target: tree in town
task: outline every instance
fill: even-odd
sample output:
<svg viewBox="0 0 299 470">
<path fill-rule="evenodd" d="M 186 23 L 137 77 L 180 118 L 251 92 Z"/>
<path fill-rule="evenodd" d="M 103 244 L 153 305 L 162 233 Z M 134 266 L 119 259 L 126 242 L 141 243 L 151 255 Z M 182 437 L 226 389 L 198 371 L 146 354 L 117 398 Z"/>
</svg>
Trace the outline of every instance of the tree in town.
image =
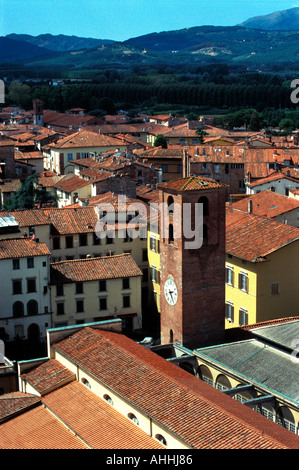
<svg viewBox="0 0 299 470">
<path fill-rule="evenodd" d="M 167 148 L 167 144 L 165 136 L 161 134 L 158 134 L 155 139 L 154 144 L 155 147 L 161 147 L 165 149 Z"/>
</svg>

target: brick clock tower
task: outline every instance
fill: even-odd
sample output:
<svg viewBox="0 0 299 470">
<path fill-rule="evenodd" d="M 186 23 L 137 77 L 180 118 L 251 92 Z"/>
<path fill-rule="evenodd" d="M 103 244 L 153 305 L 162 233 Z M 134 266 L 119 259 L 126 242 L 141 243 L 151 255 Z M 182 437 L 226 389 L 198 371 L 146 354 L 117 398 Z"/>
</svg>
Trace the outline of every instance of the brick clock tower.
<svg viewBox="0 0 299 470">
<path fill-rule="evenodd" d="M 160 279 L 161 294 L 160 307 L 161 344 L 167 344 L 177 342 L 188 348 L 192 349 L 221 342 L 224 337 L 225 311 L 225 205 L 227 193 L 227 187 L 219 184 L 211 179 L 192 176 L 168 182 L 159 185 L 160 195 Z M 192 242 L 191 231 L 198 233 L 198 229 L 201 236 L 202 243 Z M 201 215 L 197 220 L 195 211 Z M 200 220 L 201 228 L 197 227 Z"/>
<path fill-rule="evenodd" d="M 33 101 L 33 118 L 34 124 L 38 125 L 42 127 L 44 125 L 43 114 L 43 102 L 40 100 L 37 99 Z"/>
</svg>

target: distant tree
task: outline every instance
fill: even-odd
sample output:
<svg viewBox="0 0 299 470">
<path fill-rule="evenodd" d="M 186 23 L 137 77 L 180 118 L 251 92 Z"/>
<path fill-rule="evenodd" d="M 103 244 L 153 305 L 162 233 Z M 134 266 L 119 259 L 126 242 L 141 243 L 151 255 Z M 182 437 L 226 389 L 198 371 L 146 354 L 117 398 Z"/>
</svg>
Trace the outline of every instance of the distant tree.
<svg viewBox="0 0 299 470">
<path fill-rule="evenodd" d="M 154 146 L 157 147 L 161 147 L 166 149 L 167 147 L 167 143 L 165 138 L 164 135 L 160 134 L 158 134 L 154 142 Z"/>
<path fill-rule="evenodd" d="M 10 84 L 8 96 L 11 103 L 21 108 L 28 109 L 30 108 L 32 104 L 32 100 L 31 89 L 28 85 L 20 83 L 20 82 L 15 81 Z"/>
<path fill-rule="evenodd" d="M 283 118 L 279 123 L 279 128 L 280 130 L 289 132 L 293 131 L 295 127 L 294 122 L 292 119 L 288 118 Z"/>
<path fill-rule="evenodd" d="M 27 177 L 22 183 L 21 188 L 17 191 L 8 208 L 8 209 L 12 210 L 21 209 L 31 209 L 38 205 L 42 207 L 49 204 L 56 205 L 57 203 L 57 197 L 51 194 L 44 188 L 38 188 L 38 174 L 34 174 Z"/>
<path fill-rule="evenodd" d="M 263 127 L 264 123 L 264 121 L 261 114 L 260 114 L 255 111 L 253 111 L 250 118 L 249 126 L 249 130 L 252 131 L 258 131 Z"/>
<path fill-rule="evenodd" d="M 202 144 L 204 143 L 204 137 L 208 135 L 210 135 L 205 131 L 204 131 L 202 127 L 198 127 L 196 130 L 196 134 L 198 137 L 199 143 Z"/>
</svg>

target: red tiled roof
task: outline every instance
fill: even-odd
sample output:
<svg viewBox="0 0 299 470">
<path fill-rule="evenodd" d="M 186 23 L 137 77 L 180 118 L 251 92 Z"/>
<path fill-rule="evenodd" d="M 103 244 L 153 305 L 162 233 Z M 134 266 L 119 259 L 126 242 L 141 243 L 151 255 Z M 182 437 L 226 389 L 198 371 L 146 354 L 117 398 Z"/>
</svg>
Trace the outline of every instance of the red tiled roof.
<svg viewBox="0 0 299 470">
<path fill-rule="evenodd" d="M 241 210 L 247 212 L 248 210 L 248 205 L 249 201 L 252 201 L 252 214 L 273 218 L 277 216 L 288 212 L 294 210 L 299 210 L 299 200 L 282 195 L 268 190 L 266 190 L 259 193 L 251 195 L 231 204 L 232 208 Z"/>
<path fill-rule="evenodd" d="M 45 243 L 37 243 L 29 238 L 17 238 L 13 239 L 4 239 L 0 240 L 0 259 L 21 258 L 26 257 L 43 256 L 50 255 L 50 252 Z"/>
<path fill-rule="evenodd" d="M 7 393 L 0 396 L 0 422 L 17 414 L 25 410 L 34 406 L 40 402 L 40 398 L 35 395 L 30 394 L 26 394 L 22 392 L 13 392 L 11 393 Z"/>
<path fill-rule="evenodd" d="M 61 235 L 83 233 L 89 233 L 94 232 L 98 218 L 94 207 L 83 207 L 73 208 L 63 207 L 61 208 L 55 208 L 43 209 L 43 213 L 48 217 L 53 228 L 57 233 Z"/>
<path fill-rule="evenodd" d="M 1 424 L 0 429 L 0 449 L 87 449 L 90 448 L 77 436 L 72 432 L 47 409 L 41 405 Z"/>
<path fill-rule="evenodd" d="M 121 334 L 85 327 L 63 340 L 53 345 L 54 349 L 65 355 L 116 393 L 186 442 L 190 447 L 205 449 L 259 449 L 298 448 L 298 437 L 281 427 L 217 390 L 149 350 Z"/>
<path fill-rule="evenodd" d="M 58 149 L 69 148 L 76 148 L 99 147 L 106 147 L 113 148 L 118 147 L 124 145 L 119 139 L 112 138 L 102 134 L 98 134 L 94 132 L 89 132 L 85 130 L 82 130 L 66 137 L 58 141 L 53 146 Z"/>
<path fill-rule="evenodd" d="M 58 180 L 54 185 L 57 189 L 59 189 L 68 193 L 70 193 L 83 187 L 87 186 L 91 184 L 90 181 L 85 180 L 76 175 L 70 174 L 69 174 Z"/>
<path fill-rule="evenodd" d="M 261 185 L 261 184 L 270 183 L 273 181 L 276 181 L 282 179 L 286 179 L 294 182 L 299 183 L 299 180 L 290 177 L 285 174 L 286 173 L 280 172 L 274 172 L 266 177 L 255 181 L 249 184 L 248 183 L 248 187 L 253 187 Z"/>
<path fill-rule="evenodd" d="M 158 189 L 173 189 L 181 192 L 184 191 L 194 191 L 210 189 L 225 187 L 224 185 L 218 183 L 214 180 L 210 178 L 200 177 L 190 176 L 192 177 L 183 178 L 174 180 L 164 183 L 158 185 Z"/>
<path fill-rule="evenodd" d="M 103 399 L 99 397 L 82 384 L 77 382 L 73 382 L 47 395 L 43 399 L 43 403 L 58 416 L 62 419 L 64 423 L 94 449 L 166 449 L 156 440 L 147 434 L 135 424 L 115 409 Z M 48 442 L 45 438 L 43 442 Z"/>
<path fill-rule="evenodd" d="M 4 193 L 16 192 L 17 191 L 21 188 L 21 181 L 18 179 L 13 179 L 11 180 L 5 180 L 1 182 L 0 187 L 0 191 Z"/>
<path fill-rule="evenodd" d="M 51 284 L 67 283 L 72 282 L 81 282 L 108 279 L 112 279 L 141 276 L 143 274 L 130 254 L 125 253 L 118 255 L 83 259 L 62 261 L 53 263 L 51 263 Z"/>
<path fill-rule="evenodd" d="M 9 211 L 0 211 L 0 217 L 6 217 L 10 215 L 14 217 L 19 224 L 19 227 L 24 227 L 42 225 L 50 225 L 50 220 L 45 214 L 42 209 L 19 209 L 21 210 Z"/>
<path fill-rule="evenodd" d="M 261 260 L 268 255 L 276 251 L 286 245 L 299 239 L 299 229 L 290 225 L 283 224 L 268 218 L 247 213 L 227 206 L 226 215 L 226 252 L 230 254 L 249 261 L 254 262 Z"/>
<path fill-rule="evenodd" d="M 58 361 L 54 359 L 51 359 L 34 368 L 34 369 L 21 375 L 21 378 L 27 381 L 40 395 L 44 395 L 50 392 L 55 388 L 61 386 L 70 381 L 75 380 L 76 377 L 75 374 L 65 367 Z"/>
</svg>

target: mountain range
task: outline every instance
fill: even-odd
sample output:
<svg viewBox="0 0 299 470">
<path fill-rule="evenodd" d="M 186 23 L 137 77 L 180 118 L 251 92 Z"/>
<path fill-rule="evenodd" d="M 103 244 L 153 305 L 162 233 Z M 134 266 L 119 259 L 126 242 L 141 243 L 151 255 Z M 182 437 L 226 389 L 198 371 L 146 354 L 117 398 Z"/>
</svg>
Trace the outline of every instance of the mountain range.
<svg viewBox="0 0 299 470">
<path fill-rule="evenodd" d="M 129 66 L 140 64 L 175 63 L 197 63 L 224 62 L 234 64 L 245 64 L 252 66 L 289 63 L 293 64 L 299 62 L 299 8 L 293 8 L 260 17 L 251 18 L 240 25 L 232 26 L 202 26 L 158 33 L 153 33 L 129 39 L 123 42 L 73 36 L 44 34 L 37 36 L 18 34 L 10 34 L 4 37 L 0 37 L 0 62 L 18 62 L 30 67 L 47 67 L 60 66 L 80 68 L 85 67 L 108 66 L 114 64 Z"/>
<path fill-rule="evenodd" d="M 247 20 L 240 25 L 247 28 L 259 29 L 264 30 L 289 31 L 295 31 L 299 29 L 299 7 L 295 7 L 287 10 L 277 11 L 267 15 L 254 17 Z"/>
</svg>

